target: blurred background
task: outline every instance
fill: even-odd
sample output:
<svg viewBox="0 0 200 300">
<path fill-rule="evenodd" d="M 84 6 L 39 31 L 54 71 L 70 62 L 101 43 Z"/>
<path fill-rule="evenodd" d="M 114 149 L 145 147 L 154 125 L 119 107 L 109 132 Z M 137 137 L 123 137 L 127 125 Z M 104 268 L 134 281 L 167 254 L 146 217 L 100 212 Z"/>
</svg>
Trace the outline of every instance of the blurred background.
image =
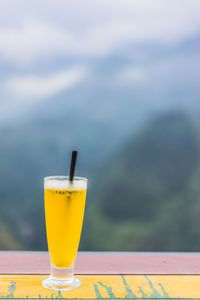
<svg viewBox="0 0 200 300">
<path fill-rule="evenodd" d="M 62 0 L 30 0 L 0 1 L 0 250 L 47 250 L 45 231 L 43 199 L 43 177 L 49 175 L 68 174 L 71 151 L 75 149 L 79 151 L 77 175 L 87 177 L 89 181 L 86 212 L 80 250 L 195 251 L 200 250 L 200 45 L 200 1 L 170 0 L 166 1 L 154 0 L 83 0 L 66 1 Z"/>
</svg>

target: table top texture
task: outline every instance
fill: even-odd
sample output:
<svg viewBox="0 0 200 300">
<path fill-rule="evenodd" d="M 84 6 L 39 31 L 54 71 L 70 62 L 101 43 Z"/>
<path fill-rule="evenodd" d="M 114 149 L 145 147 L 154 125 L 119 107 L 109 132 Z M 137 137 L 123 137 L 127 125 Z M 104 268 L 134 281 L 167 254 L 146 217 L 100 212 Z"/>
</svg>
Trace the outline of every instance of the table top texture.
<svg viewBox="0 0 200 300">
<path fill-rule="evenodd" d="M 77 290 L 57 292 L 43 288 L 40 282 L 50 273 L 50 266 L 48 252 L 0 252 L 0 299 L 53 299 L 57 298 L 74 299 L 164 299 L 176 299 L 174 298 L 189 299 L 200 298 L 200 253 L 172 253 L 130 252 L 80 252 L 77 257 L 75 270 L 76 276 L 82 280 L 82 285 Z"/>
</svg>

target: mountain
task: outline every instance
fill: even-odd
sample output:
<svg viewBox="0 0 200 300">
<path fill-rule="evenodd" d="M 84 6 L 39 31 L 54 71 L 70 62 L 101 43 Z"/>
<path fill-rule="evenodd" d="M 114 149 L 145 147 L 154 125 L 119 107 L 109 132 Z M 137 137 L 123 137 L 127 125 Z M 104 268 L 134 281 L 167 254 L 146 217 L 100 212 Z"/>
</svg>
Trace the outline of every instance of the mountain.
<svg viewBox="0 0 200 300">
<path fill-rule="evenodd" d="M 79 149 L 79 159 L 77 169 L 77 174 L 81 175 L 88 176 L 93 165 L 97 164 L 97 158 L 98 156 L 100 162 L 104 157 L 105 153 L 102 141 L 98 141 L 98 136 L 102 135 L 103 127 L 93 126 L 81 120 L 71 119 L 69 116 L 53 120 L 37 121 L 19 125 L 11 128 L 5 128 L 0 130 L 0 174 L 1 179 L 0 186 L 0 196 L 1 212 L 9 221 L 15 229 L 19 239 L 26 248 L 35 249 L 40 249 L 45 247 L 43 200 L 43 177 L 50 175 L 63 174 L 68 174 L 69 170 L 70 154 L 72 149 Z M 104 143 L 108 143 L 108 135 L 104 134 Z M 80 127 L 76 126 L 78 121 Z"/>
<path fill-rule="evenodd" d="M 71 151 L 77 149 L 79 153 L 76 175 L 92 178 L 96 168 L 102 165 L 104 161 L 110 154 L 115 152 L 119 144 L 125 140 L 127 135 L 126 128 L 131 120 L 124 122 L 124 126 L 119 127 L 114 125 L 117 123 L 115 116 L 113 122 L 98 120 L 92 118 L 88 118 L 89 112 L 87 115 L 81 114 L 81 109 L 77 110 L 64 109 L 63 103 L 55 114 L 45 115 L 36 114 L 32 119 L 28 119 L 11 126 L 4 126 L 0 128 L 0 201 L 2 214 L 16 230 L 16 237 L 26 249 L 42 249 L 46 248 L 43 201 L 43 177 L 51 175 L 68 174 Z"/>
<path fill-rule="evenodd" d="M 196 250 L 200 248 L 200 221 L 199 217 L 200 211 L 199 197 L 200 191 L 199 183 L 200 177 L 200 142 L 199 127 L 191 117 L 182 111 L 173 111 L 159 116 L 151 121 L 117 154 L 101 168 L 95 178 L 90 197 L 94 202 L 89 204 L 82 243 L 82 247 L 92 250 L 109 250 L 174 251 Z"/>
</svg>

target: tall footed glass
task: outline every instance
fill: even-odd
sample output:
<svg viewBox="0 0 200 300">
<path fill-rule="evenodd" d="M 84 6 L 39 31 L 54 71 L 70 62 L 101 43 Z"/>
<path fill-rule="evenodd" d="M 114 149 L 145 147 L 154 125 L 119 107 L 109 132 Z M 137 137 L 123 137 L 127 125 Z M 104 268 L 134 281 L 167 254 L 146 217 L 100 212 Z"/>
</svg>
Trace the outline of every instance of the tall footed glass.
<svg viewBox="0 0 200 300">
<path fill-rule="evenodd" d="M 82 281 L 74 276 L 74 265 L 78 249 L 82 228 L 85 206 L 87 186 L 87 179 L 80 177 L 74 177 L 73 183 L 70 182 L 68 176 L 52 176 L 44 178 L 45 217 L 48 246 L 51 265 L 51 274 L 48 278 L 44 279 L 42 283 L 44 287 L 55 290 L 70 290 L 79 287 Z"/>
</svg>

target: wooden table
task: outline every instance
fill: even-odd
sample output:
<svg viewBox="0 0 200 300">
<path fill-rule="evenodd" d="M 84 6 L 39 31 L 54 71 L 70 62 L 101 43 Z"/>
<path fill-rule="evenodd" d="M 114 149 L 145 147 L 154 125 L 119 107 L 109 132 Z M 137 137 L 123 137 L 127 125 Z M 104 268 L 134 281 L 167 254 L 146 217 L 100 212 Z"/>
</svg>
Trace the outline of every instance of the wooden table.
<svg viewBox="0 0 200 300">
<path fill-rule="evenodd" d="M 115 252 L 80 252 L 77 258 L 75 272 L 82 281 L 82 286 L 77 289 L 72 291 L 56 292 L 43 288 L 41 284 L 42 279 L 50 272 L 49 260 L 47 252 L 0 252 L 0 299 L 5 298 L 20 299 L 32 298 L 41 299 L 67 298 L 74 299 L 113 299 L 160 298 L 168 299 L 183 298 L 200 298 L 200 253 L 159 253 Z"/>
</svg>

